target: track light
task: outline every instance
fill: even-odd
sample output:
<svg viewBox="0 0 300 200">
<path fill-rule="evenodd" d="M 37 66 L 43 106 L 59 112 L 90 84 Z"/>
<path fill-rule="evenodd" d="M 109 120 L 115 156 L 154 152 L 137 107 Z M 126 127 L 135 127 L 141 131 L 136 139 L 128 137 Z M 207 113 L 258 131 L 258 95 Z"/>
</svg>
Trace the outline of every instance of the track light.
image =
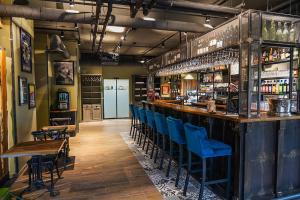
<svg viewBox="0 0 300 200">
<path fill-rule="evenodd" d="M 203 25 L 208 28 L 213 29 L 214 28 L 210 23 L 210 17 L 206 17 L 205 22 Z"/>
<path fill-rule="evenodd" d="M 75 23 L 75 29 L 78 29 L 78 25 L 79 24 Z"/>
<path fill-rule="evenodd" d="M 165 48 L 165 42 L 162 42 L 161 44 L 162 48 Z"/>
<path fill-rule="evenodd" d="M 123 36 L 122 35 L 121 40 L 125 40 L 125 36 Z"/>
<path fill-rule="evenodd" d="M 78 40 L 78 46 L 82 45 L 81 44 L 80 40 Z"/>
<path fill-rule="evenodd" d="M 69 2 L 71 8 L 75 7 L 74 6 L 74 4 L 73 0 L 70 0 L 70 4 Z"/>
<path fill-rule="evenodd" d="M 64 38 L 64 31 L 61 31 L 60 37 L 63 38 Z"/>
</svg>

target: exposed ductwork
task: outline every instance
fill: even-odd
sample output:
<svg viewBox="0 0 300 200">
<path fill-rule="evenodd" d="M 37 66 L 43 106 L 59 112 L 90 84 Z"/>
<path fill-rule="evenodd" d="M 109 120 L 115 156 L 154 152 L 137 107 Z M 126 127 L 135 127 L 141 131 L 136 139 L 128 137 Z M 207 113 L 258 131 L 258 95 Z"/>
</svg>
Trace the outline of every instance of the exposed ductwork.
<svg viewBox="0 0 300 200">
<path fill-rule="evenodd" d="M 113 17 L 109 25 L 120 26 L 122 26 L 136 28 L 156 29 L 161 30 L 177 31 L 188 32 L 204 32 L 208 30 L 209 30 L 201 24 L 192 23 L 175 21 L 164 21 L 160 20 L 152 21 L 148 21 L 140 19 L 133 19 L 128 17 L 124 17 L 116 18 Z"/>
<path fill-rule="evenodd" d="M 37 8 L 31 8 L 27 6 L 15 5 L 6 5 L 0 4 L 0 17 L 19 17 L 29 19 L 47 21 L 64 22 L 77 23 L 90 24 L 95 22 L 95 19 L 93 18 L 91 13 L 73 14 L 67 13 L 63 10 L 61 9 L 43 8 L 45 7 Z"/>
<path fill-rule="evenodd" d="M 157 5 L 159 5 L 171 8 L 183 9 L 196 10 L 200 12 L 208 12 L 215 13 L 226 14 L 235 15 L 240 13 L 241 11 L 240 9 L 222 6 L 210 4 L 199 3 L 187 1 L 183 1 L 165 0 L 159 0 L 158 2 L 157 0 Z"/>
<path fill-rule="evenodd" d="M 76 14 L 71 14 L 67 13 L 63 10 L 59 9 L 41 8 L 31 8 L 26 6 L 14 5 L 0 5 L 0 17 L 19 17 L 29 19 L 45 21 L 64 22 L 76 23 L 89 24 L 94 24 L 96 21 L 92 14 L 88 13 Z M 119 26 L 139 28 L 154 29 L 174 31 L 191 32 L 203 32 L 207 30 L 203 25 L 194 23 L 183 22 L 173 21 L 159 21 L 161 20 L 153 21 L 147 21 L 140 19 L 133 19 L 129 17 L 124 17 L 116 18 L 115 16 L 111 16 L 108 25 L 115 26 Z M 105 20 L 100 17 L 99 22 L 100 25 L 103 25 Z"/>
</svg>

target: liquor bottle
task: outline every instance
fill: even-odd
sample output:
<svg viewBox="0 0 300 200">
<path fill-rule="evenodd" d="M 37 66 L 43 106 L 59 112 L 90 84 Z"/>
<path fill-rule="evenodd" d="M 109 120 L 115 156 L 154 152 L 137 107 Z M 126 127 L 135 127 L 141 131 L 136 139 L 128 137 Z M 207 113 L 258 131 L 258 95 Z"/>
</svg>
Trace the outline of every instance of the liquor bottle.
<svg viewBox="0 0 300 200">
<path fill-rule="evenodd" d="M 286 59 L 285 55 L 286 56 L 284 47 L 282 50 L 281 48 L 280 58 L 281 60 L 285 60 Z"/>
<path fill-rule="evenodd" d="M 278 24 L 276 34 L 276 41 L 282 41 L 283 39 L 282 25 L 281 22 L 278 22 Z"/>
<path fill-rule="evenodd" d="M 268 61 L 271 62 L 273 61 L 273 50 L 274 49 L 270 48 L 269 57 Z"/>
<path fill-rule="evenodd" d="M 276 94 L 276 84 L 274 80 L 272 82 L 272 94 Z"/>
<path fill-rule="evenodd" d="M 267 55 L 266 51 L 264 50 L 262 54 L 262 61 L 261 59 L 262 63 L 264 63 Z"/>
<path fill-rule="evenodd" d="M 273 61 L 278 61 L 279 60 L 278 57 L 279 57 L 276 49 L 274 49 L 272 56 L 273 57 Z"/>
<path fill-rule="evenodd" d="M 269 34 L 269 40 L 275 40 L 276 33 L 275 22 L 273 19 L 271 22 Z"/>
<path fill-rule="evenodd" d="M 268 39 L 269 34 L 268 36 L 267 26 L 267 22 L 264 18 L 262 21 L 262 39 L 264 40 L 268 40 L 269 38 Z"/>
<path fill-rule="evenodd" d="M 283 41 L 288 42 L 289 40 L 289 34 L 288 25 L 286 21 L 284 24 L 284 29 L 282 33 L 283 37 Z"/>
<path fill-rule="evenodd" d="M 276 80 L 276 90 L 275 94 L 279 94 L 279 82 L 280 81 Z"/>
<path fill-rule="evenodd" d="M 282 80 L 277 81 L 279 82 L 278 94 L 282 94 L 283 92 L 283 87 Z"/>
<path fill-rule="evenodd" d="M 272 81 L 269 81 L 268 88 L 268 93 L 271 94 L 272 94 Z"/>
<path fill-rule="evenodd" d="M 284 87 L 283 91 L 285 94 L 288 93 L 288 87 L 287 80 L 285 80 L 284 83 Z"/>
<path fill-rule="evenodd" d="M 295 36 L 294 23 L 292 23 L 290 29 L 289 38 L 289 42 L 290 42 L 294 43 L 295 41 Z"/>
</svg>

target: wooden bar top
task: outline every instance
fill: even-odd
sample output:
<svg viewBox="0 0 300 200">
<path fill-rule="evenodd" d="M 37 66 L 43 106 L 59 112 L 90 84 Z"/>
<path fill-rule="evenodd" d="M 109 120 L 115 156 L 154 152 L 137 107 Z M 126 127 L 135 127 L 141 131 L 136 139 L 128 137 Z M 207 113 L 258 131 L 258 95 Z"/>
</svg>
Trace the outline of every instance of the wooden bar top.
<svg viewBox="0 0 300 200">
<path fill-rule="evenodd" d="M 198 106 L 205 107 L 207 106 L 207 102 L 194 102 L 196 103 L 192 103 L 192 105 Z M 226 109 L 226 105 L 216 104 L 216 108 L 223 109 L 223 110 Z"/>
<path fill-rule="evenodd" d="M 77 109 L 70 109 L 68 110 L 51 110 L 50 113 L 62 113 L 73 112 L 77 112 Z"/>
<path fill-rule="evenodd" d="M 274 116 L 270 116 L 266 114 L 268 113 L 262 113 L 260 117 L 252 118 L 247 118 L 232 114 L 226 114 L 226 112 L 217 111 L 216 113 L 208 113 L 206 109 L 191 106 L 187 106 L 170 103 L 166 103 L 162 101 L 158 100 L 157 100 L 153 102 L 148 101 L 144 101 L 144 103 L 152 105 L 166 108 L 175 110 L 175 111 L 188 113 L 198 115 L 216 118 L 233 121 L 241 123 L 261 122 L 264 121 L 266 122 L 269 121 L 292 120 L 300 120 L 300 115 L 284 116 L 285 117 Z"/>
<path fill-rule="evenodd" d="M 18 144 L 14 146 L 4 153 L 0 155 L 1 158 L 9 158 L 27 156 L 47 155 L 50 154 L 58 154 L 62 149 L 66 141 L 67 140 L 49 140 L 45 141 L 33 141 L 23 142 Z"/>
<path fill-rule="evenodd" d="M 75 132 L 76 130 L 76 125 L 61 125 L 57 126 L 46 126 L 42 127 L 42 130 L 45 131 L 59 131 L 64 129 L 67 128 L 67 130 L 65 131 L 70 132 Z"/>
</svg>

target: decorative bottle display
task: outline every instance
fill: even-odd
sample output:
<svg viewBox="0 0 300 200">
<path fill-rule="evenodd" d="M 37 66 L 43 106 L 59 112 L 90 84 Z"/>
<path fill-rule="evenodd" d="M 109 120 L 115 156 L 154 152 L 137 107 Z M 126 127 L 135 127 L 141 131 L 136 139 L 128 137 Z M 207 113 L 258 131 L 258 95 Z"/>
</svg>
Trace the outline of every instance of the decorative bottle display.
<svg viewBox="0 0 300 200">
<path fill-rule="evenodd" d="M 288 25 L 286 21 L 284 24 L 284 28 L 282 34 L 283 38 L 282 36 L 283 40 L 283 41 L 288 42 L 289 40 L 289 34 Z"/>
<path fill-rule="evenodd" d="M 269 40 L 275 40 L 276 36 L 275 38 L 276 34 L 275 22 L 273 19 L 271 22 L 269 34 Z"/>
<path fill-rule="evenodd" d="M 278 80 L 266 80 L 262 81 L 261 86 L 261 93 L 271 95 L 283 95 L 289 93 L 289 88 L 288 79 L 282 79 Z M 254 87 L 254 91 L 256 90 Z"/>
<path fill-rule="evenodd" d="M 289 42 L 295 42 L 295 32 L 294 23 L 292 23 L 290 28 L 289 37 Z"/>
<path fill-rule="evenodd" d="M 283 41 L 283 37 L 282 26 L 281 22 L 278 22 L 276 33 L 276 41 Z"/>
<path fill-rule="evenodd" d="M 269 38 L 267 27 L 267 21 L 266 20 L 262 20 L 262 36 L 263 40 L 268 40 Z"/>
</svg>

